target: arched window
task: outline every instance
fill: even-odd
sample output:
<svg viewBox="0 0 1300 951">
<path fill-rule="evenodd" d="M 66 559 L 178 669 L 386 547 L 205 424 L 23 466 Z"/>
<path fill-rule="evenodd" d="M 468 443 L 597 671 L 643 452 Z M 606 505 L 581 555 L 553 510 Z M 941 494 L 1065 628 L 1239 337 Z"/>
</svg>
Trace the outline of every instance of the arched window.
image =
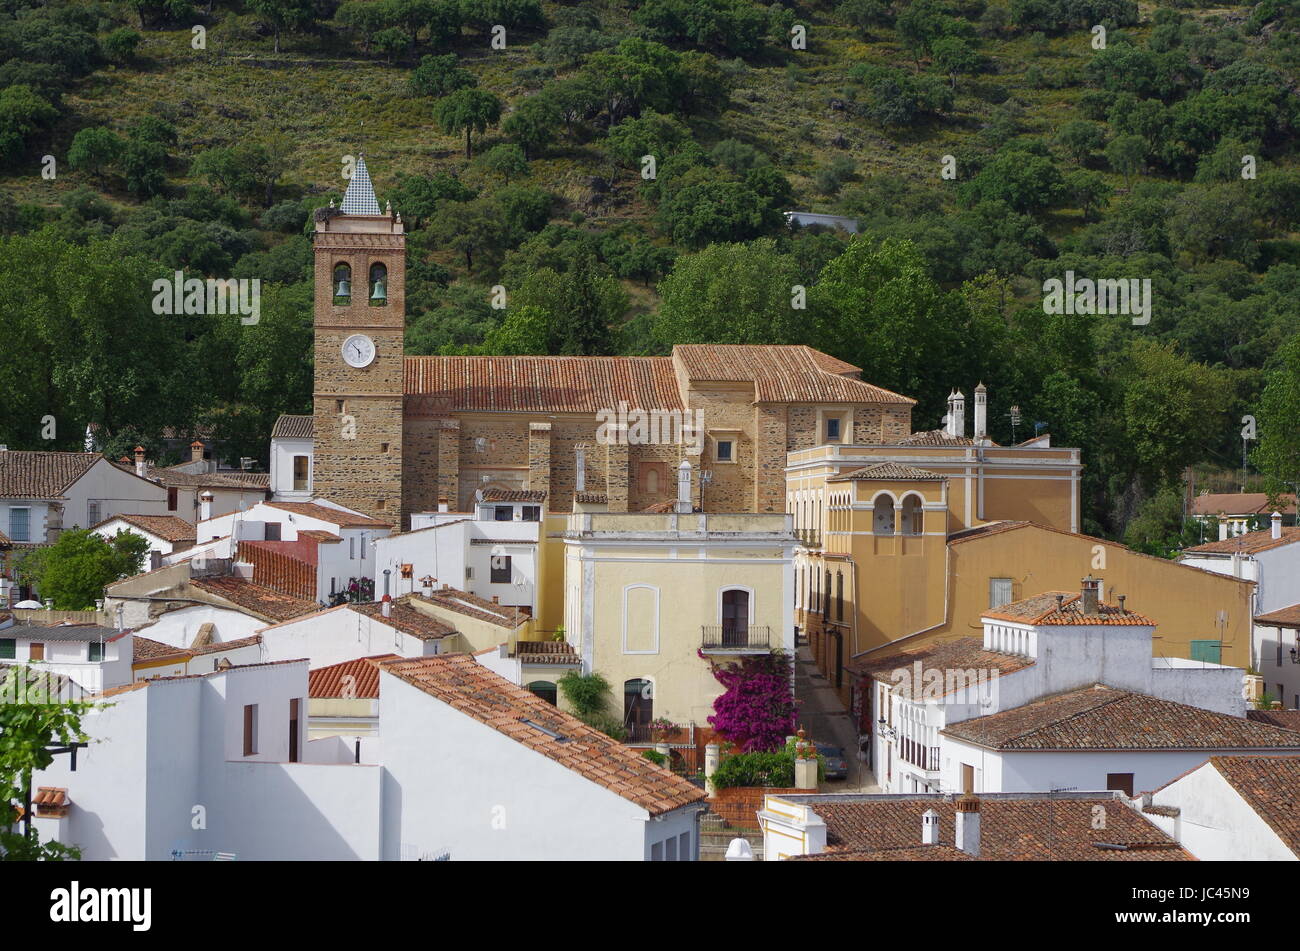
<svg viewBox="0 0 1300 951">
<path fill-rule="evenodd" d="M 658 470 L 654 468 L 649 468 L 646 473 L 646 479 L 645 490 L 647 494 L 657 494 L 660 490 L 660 475 Z"/>
<path fill-rule="evenodd" d="M 629 733 L 628 740 L 645 739 L 649 734 L 649 725 L 653 717 L 653 688 L 650 680 L 640 679 L 631 679 L 624 682 L 624 724 Z M 638 728 L 642 735 L 638 737 Z"/>
<path fill-rule="evenodd" d="M 837 570 L 836 577 L 836 608 L 837 620 L 842 622 L 844 619 L 844 590 L 843 573 Z"/>
<path fill-rule="evenodd" d="M 888 495 L 881 495 L 876 498 L 873 508 L 873 534 L 878 535 L 891 535 L 895 534 L 894 517 L 894 502 Z"/>
<path fill-rule="evenodd" d="M 339 305 L 346 305 L 351 303 L 351 267 L 345 263 L 338 263 L 335 267 L 333 272 L 334 288 L 334 304 Z"/>
<path fill-rule="evenodd" d="M 374 306 L 382 306 L 387 304 L 387 271 L 385 265 L 381 263 L 373 263 L 370 268 L 369 276 L 370 284 L 370 303 Z"/>
<path fill-rule="evenodd" d="M 901 533 L 908 535 L 922 535 L 923 521 L 922 504 L 920 498 L 914 495 L 909 495 L 903 501 L 901 515 Z"/>
<path fill-rule="evenodd" d="M 557 684 L 547 681 L 533 681 L 528 684 L 526 689 L 553 705 L 557 705 Z"/>
</svg>

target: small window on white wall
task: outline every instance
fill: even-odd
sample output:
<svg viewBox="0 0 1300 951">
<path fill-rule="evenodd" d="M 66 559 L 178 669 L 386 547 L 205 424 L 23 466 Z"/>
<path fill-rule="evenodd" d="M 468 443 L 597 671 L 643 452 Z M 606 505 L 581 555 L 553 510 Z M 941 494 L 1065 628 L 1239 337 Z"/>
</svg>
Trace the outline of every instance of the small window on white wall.
<svg viewBox="0 0 1300 951">
<path fill-rule="evenodd" d="M 990 582 L 989 597 L 989 609 L 995 609 L 1010 603 L 1012 599 L 1012 579 L 1006 578 L 991 578 Z"/>
</svg>

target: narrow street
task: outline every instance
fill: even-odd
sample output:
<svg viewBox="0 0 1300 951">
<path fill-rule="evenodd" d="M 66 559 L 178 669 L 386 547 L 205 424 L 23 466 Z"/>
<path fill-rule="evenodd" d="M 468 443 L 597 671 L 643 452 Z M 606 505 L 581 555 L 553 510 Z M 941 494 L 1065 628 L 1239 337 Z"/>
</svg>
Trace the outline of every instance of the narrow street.
<svg viewBox="0 0 1300 951">
<path fill-rule="evenodd" d="M 805 728 L 809 737 L 818 742 L 829 743 L 842 747 L 848 762 L 849 776 L 848 780 L 827 780 L 822 791 L 833 792 L 881 792 L 873 774 L 859 758 L 857 733 L 848 714 L 834 689 L 817 669 L 808 646 L 799 646 L 796 653 L 795 694 L 800 703 L 800 725 Z"/>
</svg>

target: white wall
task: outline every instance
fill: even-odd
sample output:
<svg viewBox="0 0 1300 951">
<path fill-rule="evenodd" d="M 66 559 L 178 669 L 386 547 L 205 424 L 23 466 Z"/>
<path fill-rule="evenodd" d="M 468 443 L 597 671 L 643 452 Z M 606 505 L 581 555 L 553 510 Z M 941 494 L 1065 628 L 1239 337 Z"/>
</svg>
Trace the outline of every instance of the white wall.
<svg viewBox="0 0 1300 951">
<path fill-rule="evenodd" d="M 538 545 L 540 522 L 505 522 L 464 520 L 377 539 L 375 549 L 376 593 L 382 595 L 382 574 L 385 569 L 391 570 L 391 590 L 394 596 L 420 591 L 420 579 L 426 576 L 489 600 L 496 595 L 502 605 L 536 607 Z M 511 583 L 492 583 L 490 565 L 494 555 L 511 557 Z M 413 565 L 412 579 L 400 579 L 401 564 Z M 474 539 L 500 541 L 500 546 L 473 543 Z"/>
<path fill-rule="evenodd" d="M 308 501 L 312 496 L 312 486 L 314 478 L 313 440 L 309 438 L 291 438 L 280 437 L 271 439 L 270 470 L 270 484 L 274 499 L 285 501 Z M 295 490 L 293 486 L 293 456 L 303 455 L 308 457 L 308 490 Z"/>
<path fill-rule="evenodd" d="M 236 610 L 206 605 L 193 605 L 161 614 L 153 623 L 142 623 L 136 628 L 142 636 L 179 648 L 187 648 L 192 645 L 202 625 L 208 623 L 214 624 L 214 641 L 219 642 L 233 641 L 251 636 L 266 625 L 266 621 Z M 124 615 L 125 624 L 133 624 L 131 615 L 137 613 L 140 605 L 147 609 L 148 602 L 130 601 Z"/>
<path fill-rule="evenodd" d="M 1213 765 L 1207 764 L 1152 795 L 1152 805 L 1177 807 L 1181 812 L 1176 818 L 1145 812 L 1145 817 L 1183 845 L 1196 858 L 1203 861 L 1236 861 L 1247 860 L 1296 861 L 1297 856 L 1238 794 Z"/>
<path fill-rule="evenodd" d="M 383 623 L 381 618 L 371 618 L 344 605 L 277 625 L 260 629 L 264 661 L 274 661 L 307 658 L 313 669 L 362 657 L 394 652 L 404 657 L 431 656 L 439 652 L 440 644 L 437 640 L 421 640 Z"/>
<path fill-rule="evenodd" d="M 387 860 L 449 851 L 451 860 L 641 860 L 647 857 L 652 824 L 655 838 L 668 826 L 648 823 L 648 812 L 538 752 L 529 749 L 385 672 L 381 672 L 381 724 L 385 766 L 383 855 Z"/>
<path fill-rule="evenodd" d="M 63 527 L 67 529 L 78 527 L 85 529 L 99 521 L 120 514 L 168 515 L 177 513 L 167 511 L 167 491 L 164 487 L 123 471 L 104 459 L 99 459 L 83 476 L 67 489 L 63 517 Z M 88 503 L 92 500 L 99 501 L 99 517 L 93 522 L 89 521 Z"/>
<path fill-rule="evenodd" d="M 167 555 L 173 551 L 173 543 L 133 525 L 121 520 L 115 520 L 96 529 L 93 533 L 110 541 L 121 531 L 129 532 L 145 539 L 148 544 L 148 551 Z M 144 567 L 148 567 L 148 558 Z"/>
</svg>

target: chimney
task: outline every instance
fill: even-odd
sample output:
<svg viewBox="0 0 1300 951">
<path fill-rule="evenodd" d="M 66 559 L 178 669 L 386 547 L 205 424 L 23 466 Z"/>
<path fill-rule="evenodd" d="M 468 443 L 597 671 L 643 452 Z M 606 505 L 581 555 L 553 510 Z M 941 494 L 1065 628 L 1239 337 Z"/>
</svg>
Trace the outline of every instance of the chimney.
<svg viewBox="0 0 1300 951">
<path fill-rule="evenodd" d="M 950 423 L 952 431 L 951 435 L 958 438 L 965 436 L 965 404 L 964 395 L 958 390 L 953 393 L 952 414 Z"/>
<path fill-rule="evenodd" d="M 199 462 L 203 461 L 204 445 L 201 441 L 196 440 L 190 444 L 191 454 L 191 462 Z"/>
<path fill-rule="evenodd" d="M 1279 511 L 1274 511 L 1271 515 L 1271 538 L 1275 540 L 1280 539 L 1282 535 L 1281 529 L 1282 527 L 1282 517 Z"/>
<path fill-rule="evenodd" d="M 201 492 L 199 497 L 200 503 L 200 520 L 205 521 L 212 518 L 212 503 L 214 499 L 213 493 L 209 490 L 205 490 Z"/>
<path fill-rule="evenodd" d="M 677 496 L 675 506 L 675 511 L 680 514 L 690 514 L 693 509 L 691 498 L 691 474 L 692 468 L 689 460 L 683 459 L 678 468 L 678 475 Z"/>
<path fill-rule="evenodd" d="M 939 845 L 939 814 L 932 808 L 922 814 L 922 845 Z"/>
<path fill-rule="evenodd" d="M 1081 610 L 1085 616 L 1094 616 L 1100 613 L 1099 592 L 1099 581 L 1090 575 L 1082 580 L 1081 601 Z"/>
<path fill-rule="evenodd" d="M 976 386 L 974 398 L 974 429 L 973 436 L 976 444 L 983 444 L 987 438 L 987 390 L 982 382 Z"/>
<path fill-rule="evenodd" d="M 421 578 L 422 594 L 425 598 L 430 598 L 432 594 L 433 586 L 436 581 L 436 579 L 431 576 L 426 576 Z"/>
<path fill-rule="evenodd" d="M 381 613 L 384 618 L 389 618 L 391 615 L 391 598 L 389 595 L 385 594 L 382 599 L 381 604 Z"/>
<path fill-rule="evenodd" d="M 946 402 L 948 412 L 943 419 L 943 430 L 947 435 L 952 436 L 954 427 L 955 416 L 954 405 L 954 401 L 955 389 L 948 394 Z"/>
<path fill-rule="evenodd" d="M 441 513 L 445 513 L 449 511 L 449 499 L 445 496 L 440 496 L 437 501 L 437 511 Z"/>
<path fill-rule="evenodd" d="M 492 602 L 495 606 L 495 604 L 499 604 L 499 596 L 497 595 L 493 595 L 492 598 Z"/>
<path fill-rule="evenodd" d="M 1126 612 L 1125 603 L 1126 599 L 1126 595 L 1119 595 L 1117 600 L 1118 600 L 1120 610 L 1123 614 Z"/>
<path fill-rule="evenodd" d="M 142 478 L 146 476 L 145 449 L 141 446 L 137 445 L 134 449 L 135 465 L 135 473 Z"/>
<path fill-rule="evenodd" d="M 958 798 L 955 803 L 955 831 L 956 847 L 975 858 L 980 857 L 980 803 L 978 798 L 968 793 Z"/>
</svg>

